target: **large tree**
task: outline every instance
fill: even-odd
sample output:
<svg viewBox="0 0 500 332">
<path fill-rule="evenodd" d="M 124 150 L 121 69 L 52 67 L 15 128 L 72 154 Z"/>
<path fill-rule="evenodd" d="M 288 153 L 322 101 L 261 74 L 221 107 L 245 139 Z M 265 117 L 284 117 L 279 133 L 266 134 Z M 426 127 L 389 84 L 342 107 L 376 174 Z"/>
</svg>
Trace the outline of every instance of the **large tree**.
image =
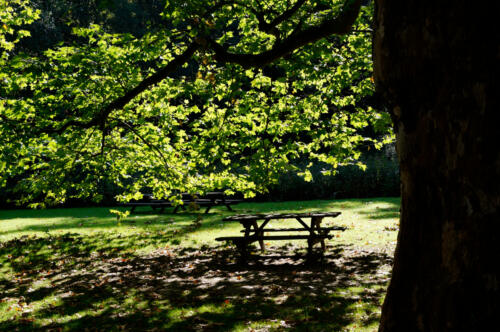
<svg viewBox="0 0 500 332">
<path fill-rule="evenodd" d="M 284 172 L 303 160 L 316 160 L 323 163 L 325 173 L 333 171 L 340 165 L 357 164 L 361 148 L 376 147 L 388 139 L 390 116 L 373 108 L 373 80 L 371 76 L 370 7 L 360 8 L 360 1 L 205 1 L 167 1 L 164 12 L 165 24 L 152 26 L 149 32 L 139 37 L 128 34 L 107 32 L 102 26 L 74 27 L 74 40 L 36 56 L 10 55 L 9 65 L 2 68 L 5 85 L 0 88 L 1 145 L 0 168 L 4 179 L 10 179 L 10 185 L 24 195 L 20 202 L 34 202 L 32 206 L 61 202 L 68 197 L 100 199 L 103 187 L 108 181 L 123 187 L 123 200 L 140 197 L 140 190 L 152 191 L 157 197 L 168 196 L 175 190 L 196 192 L 218 188 L 230 188 L 250 196 L 255 192 L 263 191 Z M 308 181 L 312 176 L 307 169 L 298 170 Z M 373 129 L 381 131 L 380 140 L 374 140 Z"/>
<path fill-rule="evenodd" d="M 498 147 L 500 132 L 498 128 L 499 96 L 498 68 L 500 61 L 500 46 L 498 34 L 488 34 L 495 30 L 496 14 L 487 5 L 469 1 L 437 2 L 380 0 L 376 10 L 376 31 L 374 43 L 375 75 L 378 89 L 389 103 L 397 137 L 397 148 L 400 162 L 402 191 L 401 220 L 392 278 L 384 304 L 380 331 L 481 331 L 491 329 L 486 323 L 496 323 L 499 312 L 500 278 L 498 266 L 500 259 L 500 243 L 498 239 L 500 220 L 500 155 Z"/>
</svg>

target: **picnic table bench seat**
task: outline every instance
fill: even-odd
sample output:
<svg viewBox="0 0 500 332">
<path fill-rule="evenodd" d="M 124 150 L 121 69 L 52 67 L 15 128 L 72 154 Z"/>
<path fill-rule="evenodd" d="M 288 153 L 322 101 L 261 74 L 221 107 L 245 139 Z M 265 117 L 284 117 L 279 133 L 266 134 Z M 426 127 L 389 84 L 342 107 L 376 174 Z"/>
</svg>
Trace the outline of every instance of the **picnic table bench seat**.
<svg viewBox="0 0 500 332">
<path fill-rule="evenodd" d="M 286 240 L 305 239 L 309 239 L 312 235 L 268 235 L 264 236 L 260 236 L 244 237 L 239 236 L 225 237 L 221 237 L 214 239 L 217 241 L 221 241 L 244 242 L 254 242 L 260 240 Z M 330 239 L 334 236 L 325 234 L 317 234 L 311 237 L 315 238 L 326 238 Z"/>
<path fill-rule="evenodd" d="M 293 232 L 308 231 L 307 229 L 303 228 L 267 228 L 263 231 L 266 232 L 286 232 L 284 231 Z M 346 227 L 338 226 L 335 226 L 331 227 L 324 227 L 316 228 L 317 231 L 321 232 L 338 231 L 342 231 L 346 230 Z M 250 229 L 249 232 L 256 232 L 256 230 L 254 229 Z M 246 231 L 244 230 L 239 231 L 243 233 Z"/>
</svg>

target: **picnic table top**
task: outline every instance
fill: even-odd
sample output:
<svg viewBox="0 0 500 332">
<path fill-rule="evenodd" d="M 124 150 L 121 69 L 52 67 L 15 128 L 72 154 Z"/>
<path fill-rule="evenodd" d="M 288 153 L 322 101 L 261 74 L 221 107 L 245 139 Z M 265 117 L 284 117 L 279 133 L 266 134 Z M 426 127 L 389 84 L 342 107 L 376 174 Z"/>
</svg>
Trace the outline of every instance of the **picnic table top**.
<svg viewBox="0 0 500 332">
<path fill-rule="evenodd" d="M 340 212 L 312 212 L 308 213 L 271 213 L 263 214 L 265 213 L 253 214 L 239 214 L 231 216 L 226 217 L 222 220 L 227 221 L 251 221 L 263 219 L 279 219 L 296 218 L 319 217 L 336 217 L 342 213 Z"/>
</svg>

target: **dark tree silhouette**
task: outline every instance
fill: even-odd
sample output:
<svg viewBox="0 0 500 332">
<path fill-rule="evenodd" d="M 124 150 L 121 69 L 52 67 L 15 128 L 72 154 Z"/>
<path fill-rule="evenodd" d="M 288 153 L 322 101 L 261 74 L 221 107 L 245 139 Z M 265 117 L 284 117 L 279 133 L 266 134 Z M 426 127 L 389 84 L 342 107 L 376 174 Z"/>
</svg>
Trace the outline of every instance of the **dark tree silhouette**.
<svg viewBox="0 0 500 332">
<path fill-rule="evenodd" d="M 375 76 L 378 90 L 389 103 L 397 136 L 397 148 L 400 161 L 402 193 L 401 221 L 392 279 L 383 308 L 380 331 L 482 331 L 493 322 L 499 312 L 499 244 L 500 166 L 498 116 L 499 107 L 498 72 L 500 49 L 498 34 L 493 34 L 496 13 L 484 2 L 456 1 L 452 2 L 392 1 L 379 0 L 376 7 L 376 30 L 374 42 Z"/>
</svg>

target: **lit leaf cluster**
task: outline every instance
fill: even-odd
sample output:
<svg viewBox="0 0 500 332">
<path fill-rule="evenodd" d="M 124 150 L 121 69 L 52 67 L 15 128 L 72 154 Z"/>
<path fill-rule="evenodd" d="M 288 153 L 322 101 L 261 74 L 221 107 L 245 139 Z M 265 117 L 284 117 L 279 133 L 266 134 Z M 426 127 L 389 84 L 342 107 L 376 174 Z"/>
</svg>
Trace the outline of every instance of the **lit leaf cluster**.
<svg viewBox="0 0 500 332">
<path fill-rule="evenodd" d="M 307 169 L 296 169 L 297 160 L 316 160 L 325 163 L 325 172 L 333 173 L 339 165 L 358 163 L 361 149 L 371 146 L 378 147 L 390 140 L 388 115 L 374 109 L 369 102 L 374 90 L 371 80 L 370 8 L 363 8 L 352 33 L 342 36 L 332 36 L 304 46 L 266 66 L 254 67 L 218 61 L 216 51 L 203 41 L 210 39 L 235 54 L 255 54 L 271 50 L 275 44 L 306 28 L 338 14 L 342 1 L 296 1 L 302 5 L 286 19 L 271 28 L 264 26 L 294 6 L 294 2 L 278 0 L 258 1 L 194 1 L 168 1 L 164 13 L 167 28 L 154 30 L 139 38 L 124 34 L 109 34 L 97 25 L 74 29 L 75 43 L 48 50 L 38 58 L 20 55 L 9 60 L 11 73 L 5 76 L 0 103 L 1 124 L 0 184 L 7 185 L 7 179 L 17 178 L 14 189 L 24 194 L 21 203 L 35 202 L 33 206 L 60 203 L 69 198 L 101 199 L 109 182 L 120 187 L 123 193 L 116 198 L 122 201 L 140 198 L 142 192 L 152 192 L 158 197 L 168 197 L 179 192 L 197 192 L 218 189 L 244 193 L 248 197 L 267 190 L 282 172 L 294 169 L 309 182 L 313 178 Z M 120 107 L 109 107 L 185 54 L 198 39 L 201 46 L 166 76 L 136 93 Z"/>
</svg>

